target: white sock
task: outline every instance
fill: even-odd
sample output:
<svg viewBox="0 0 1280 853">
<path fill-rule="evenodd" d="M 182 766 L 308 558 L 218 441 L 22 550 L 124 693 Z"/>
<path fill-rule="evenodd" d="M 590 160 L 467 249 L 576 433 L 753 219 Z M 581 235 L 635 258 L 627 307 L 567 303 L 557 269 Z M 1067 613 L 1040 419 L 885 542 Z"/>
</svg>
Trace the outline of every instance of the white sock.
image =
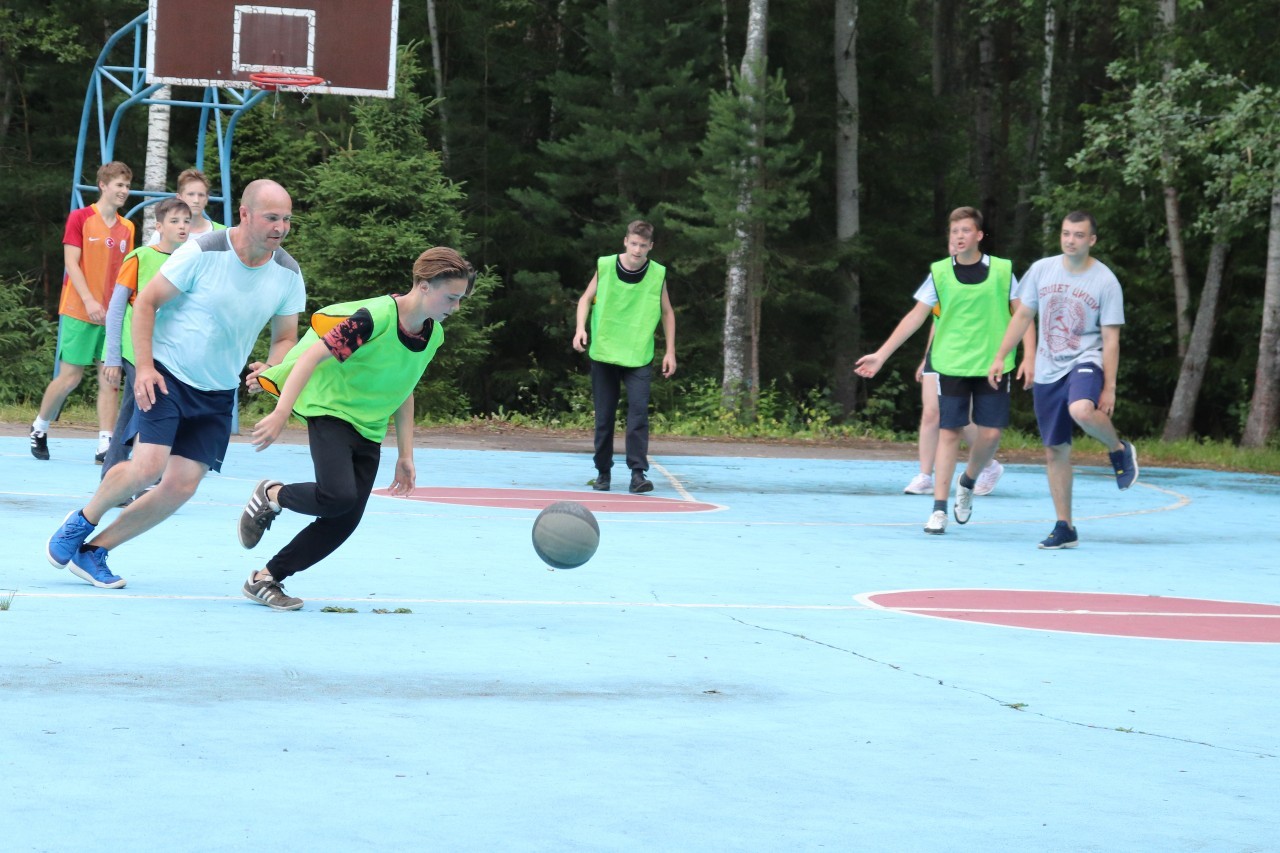
<svg viewBox="0 0 1280 853">
<path fill-rule="evenodd" d="M 109 447 L 112 437 L 112 433 L 109 431 L 99 431 L 99 439 L 98 452 L 101 453 L 106 451 Z"/>
<path fill-rule="evenodd" d="M 33 431 L 42 434 L 47 434 L 51 424 L 49 420 L 43 419 L 38 416 L 34 419 L 32 426 Z"/>
</svg>

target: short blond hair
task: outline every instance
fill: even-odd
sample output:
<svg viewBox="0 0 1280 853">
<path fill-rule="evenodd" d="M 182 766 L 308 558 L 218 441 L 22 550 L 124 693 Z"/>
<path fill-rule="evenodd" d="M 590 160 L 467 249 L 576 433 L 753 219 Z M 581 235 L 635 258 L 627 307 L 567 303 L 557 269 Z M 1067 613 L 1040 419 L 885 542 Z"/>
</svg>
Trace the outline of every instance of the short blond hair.
<svg viewBox="0 0 1280 853">
<path fill-rule="evenodd" d="M 180 173 L 177 179 L 177 192 L 181 193 L 186 185 L 194 181 L 198 181 L 204 184 L 207 190 L 211 186 L 209 181 L 205 174 L 201 171 L 193 168 L 189 168 Z"/>
<path fill-rule="evenodd" d="M 123 178 L 127 181 L 132 182 L 132 171 L 125 163 L 118 161 L 114 161 L 103 164 L 98 170 L 96 178 L 98 185 L 104 185 L 118 178 Z"/>
</svg>

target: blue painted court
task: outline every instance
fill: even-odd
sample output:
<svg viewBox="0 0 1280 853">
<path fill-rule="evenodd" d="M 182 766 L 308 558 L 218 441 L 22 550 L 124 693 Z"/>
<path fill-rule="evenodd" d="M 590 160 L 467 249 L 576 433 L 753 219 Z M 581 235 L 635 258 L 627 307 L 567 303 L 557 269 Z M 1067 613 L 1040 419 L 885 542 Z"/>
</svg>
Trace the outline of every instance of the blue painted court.
<svg viewBox="0 0 1280 853">
<path fill-rule="evenodd" d="M 1010 465 L 995 494 L 977 499 L 972 522 L 934 538 L 921 533 L 930 499 L 901 494 L 911 462 L 654 456 L 652 498 L 595 508 L 603 537 L 596 557 L 576 571 L 551 571 L 533 554 L 529 527 L 549 493 L 572 492 L 591 502 L 589 448 L 578 454 L 418 449 L 418 500 L 374 496 L 363 526 L 335 556 L 286 584 L 307 606 L 297 613 L 275 613 L 242 597 L 241 583 L 306 521 L 285 513 L 253 553 L 239 548 L 234 525 L 258 478 L 310 479 L 306 447 L 233 445 L 226 464 L 174 518 L 110 555 L 127 588 L 101 591 L 46 563 L 43 544 L 69 510 L 82 506 L 98 481 L 90 440 L 55 435 L 50 463 L 31 459 L 24 438 L 0 438 L 0 598 L 17 593 L 0 619 L 0 844 L 5 850 L 254 849 L 323 850 L 1270 850 L 1280 848 L 1280 737 L 1274 721 L 1280 682 L 1280 477 L 1144 468 L 1138 486 L 1120 493 L 1107 470 L 1081 467 L 1076 477 L 1077 551 L 1037 551 L 1054 520 L 1041 465 Z M 1152 619 L 1184 640 L 1125 636 Z M 390 484 L 394 450 L 386 450 L 380 485 Z M 1205 639 L 1229 622 L 1236 640 Z M 706 505 L 673 512 L 672 502 Z"/>
</svg>

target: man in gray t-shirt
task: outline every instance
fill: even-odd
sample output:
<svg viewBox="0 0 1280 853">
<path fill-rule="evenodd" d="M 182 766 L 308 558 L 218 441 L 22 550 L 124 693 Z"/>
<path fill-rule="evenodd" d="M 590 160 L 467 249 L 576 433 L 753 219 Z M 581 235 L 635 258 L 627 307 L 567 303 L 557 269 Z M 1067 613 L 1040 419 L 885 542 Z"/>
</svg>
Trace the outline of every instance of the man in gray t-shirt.
<svg viewBox="0 0 1280 853">
<path fill-rule="evenodd" d="M 1066 375 L 1077 365 L 1086 362 L 1104 368 L 1103 326 L 1120 327 L 1125 322 L 1121 287 L 1115 275 L 1107 266 L 1095 259 L 1084 270 L 1076 271 L 1068 267 L 1065 254 L 1036 261 L 1024 276 L 1020 300 L 1040 318 L 1035 367 L 1035 384 L 1051 384 Z"/>
<path fill-rule="evenodd" d="M 1107 447 L 1119 489 L 1126 489 L 1138 479 L 1137 455 L 1131 443 L 1120 439 L 1110 419 L 1115 409 L 1120 329 L 1125 320 L 1121 287 L 1112 271 L 1089 254 L 1097 239 L 1096 220 L 1084 211 L 1067 214 L 1061 229 L 1062 254 L 1035 262 L 1022 278 L 1019 302 L 988 376 L 993 385 L 1001 378 L 1004 357 L 1014 348 L 1038 312 L 1040 316 L 1034 383 L 1035 410 L 1046 454 L 1049 485 L 1058 520 L 1051 534 L 1038 545 L 1042 549 L 1075 548 L 1079 538 L 1072 524 L 1072 435 L 1075 424 Z"/>
</svg>

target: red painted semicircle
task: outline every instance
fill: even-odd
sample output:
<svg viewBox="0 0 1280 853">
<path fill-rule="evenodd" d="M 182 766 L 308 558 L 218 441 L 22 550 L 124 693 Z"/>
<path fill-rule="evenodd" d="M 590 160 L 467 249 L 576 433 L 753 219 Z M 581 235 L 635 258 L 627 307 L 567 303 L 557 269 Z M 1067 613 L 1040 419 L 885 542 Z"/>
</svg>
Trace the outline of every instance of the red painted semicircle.
<svg viewBox="0 0 1280 853">
<path fill-rule="evenodd" d="M 1029 629 L 1157 639 L 1231 642 L 1280 643 L 1280 605 L 1233 601 L 1106 593 L 987 589 L 928 589 L 867 593 L 855 597 L 868 606 L 922 616 Z"/>
<path fill-rule="evenodd" d="M 415 489 L 408 499 L 426 502 L 468 506 L 540 510 L 557 501 L 571 501 L 579 503 L 594 513 L 684 513 L 718 511 L 723 507 L 714 504 L 645 495 L 557 490 L 451 487 L 428 487 Z M 374 495 L 390 496 L 389 489 L 375 489 Z"/>
</svg>

